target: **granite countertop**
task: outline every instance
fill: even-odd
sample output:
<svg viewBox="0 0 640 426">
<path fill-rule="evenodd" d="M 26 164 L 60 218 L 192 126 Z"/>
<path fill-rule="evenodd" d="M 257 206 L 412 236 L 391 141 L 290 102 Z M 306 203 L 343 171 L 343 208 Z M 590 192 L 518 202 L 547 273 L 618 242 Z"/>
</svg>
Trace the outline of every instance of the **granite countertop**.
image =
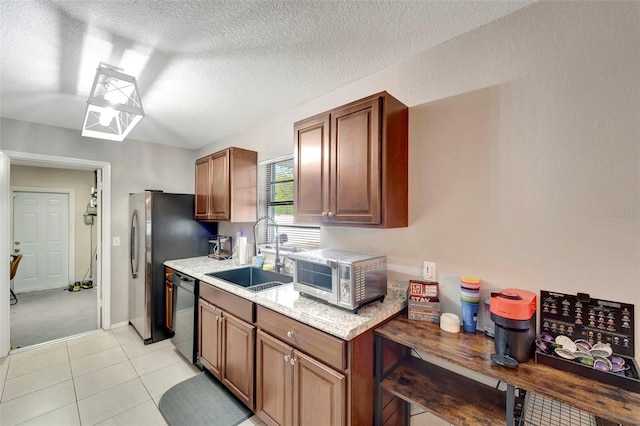
<svg viewBox="0 0 640 426">
<path fill-rule="evenodd" d="M 407 281 L 389 281 L 387 295 L 383 302 L 377 301 L 360 308 L 357 314 L 302 296 L 293 289 L 293 284 L 286 284 L 256 293 L 215 278 L 205 275 L 208 273 L 249 266 L 251 265 L 236 265 L 233 260 L 217 260 L 204 256 L 199 257 L 166 261 L 165 265 L 173 269 L 186 274 L 199 280 L 239 296 L 344 340 L 350 340 L 404 309 L 407 304 Z"/>
</svg>

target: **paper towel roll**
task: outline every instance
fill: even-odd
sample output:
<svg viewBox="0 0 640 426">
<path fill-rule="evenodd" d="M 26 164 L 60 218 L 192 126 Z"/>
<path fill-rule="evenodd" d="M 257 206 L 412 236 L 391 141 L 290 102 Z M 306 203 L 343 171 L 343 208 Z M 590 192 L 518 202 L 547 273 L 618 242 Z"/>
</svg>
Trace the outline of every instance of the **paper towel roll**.
<svg viewBox="0 0 640 426">
<path fill-rule="evenodd" d="M 246 264 L 248 260 L 248 252 L 247 237 L 242 236 L 238 238 L 238 263 L 242 265 Z"/>
</svg>

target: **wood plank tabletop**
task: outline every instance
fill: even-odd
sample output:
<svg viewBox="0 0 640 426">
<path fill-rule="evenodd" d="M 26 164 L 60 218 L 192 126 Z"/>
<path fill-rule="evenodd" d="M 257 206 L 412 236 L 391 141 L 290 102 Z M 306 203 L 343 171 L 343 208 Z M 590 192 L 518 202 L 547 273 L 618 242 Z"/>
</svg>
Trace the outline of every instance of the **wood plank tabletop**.
<svg viewBox="0 0 640 426">
<path fill-rule="evenodd" d="M 520 363 L 517 369 L 510 369 L 494 364 L 490 359 L 490 354 L 495 353 L 494 340 L 481 333 L 449 333 L 441 330 L 438 324 L 422 321 L 409 320 L 405 313 L 375 329 L 375 333 L 389 340 L 476 372 L 496 380 L 501 380 L 521 389 L 526 390 L 593 414 L 604 419 L 627 425 L 640 425 L 640 394 L 542 364 L 536 363 L 533 358 L 525 363 Z"/>
</svg>

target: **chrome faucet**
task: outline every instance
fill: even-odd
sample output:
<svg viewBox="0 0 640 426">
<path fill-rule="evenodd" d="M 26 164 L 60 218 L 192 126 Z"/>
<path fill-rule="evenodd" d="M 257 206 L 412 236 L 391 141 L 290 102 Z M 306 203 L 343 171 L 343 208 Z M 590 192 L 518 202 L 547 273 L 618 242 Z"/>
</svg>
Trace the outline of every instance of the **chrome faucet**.
<svg viewBox="0 0 640 426">
<path fill-rule="evenodd" d="M 266 220 L 268 226 L 268 221 L 271 221 L 275 228 L 276 242 L 276 247 L 275 268 L 276 272 L 280 272 L 283 265 L 280 261 L 279 254 L 279 241 L 280 239 L 278 233 L 278 226 L 274 219 L 268 216 L 263 216 L 258 219 L 254 224 L 253 228 L 254 250 L 254 254 L 258 255 L 257 254 L 256 228 L 261 221 Z"/>
</svg>

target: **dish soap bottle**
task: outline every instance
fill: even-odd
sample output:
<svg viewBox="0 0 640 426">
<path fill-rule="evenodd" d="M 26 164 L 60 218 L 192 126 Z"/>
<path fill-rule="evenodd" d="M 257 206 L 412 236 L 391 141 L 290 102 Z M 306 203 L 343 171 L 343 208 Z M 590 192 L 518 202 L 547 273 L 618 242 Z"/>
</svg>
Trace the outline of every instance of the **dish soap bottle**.
<svg viewBox="0 0 640 426">
<path fill-rule="evenodd" d="M 258 253 L 255 258 L 255 265 L 260 268 L 262 268 L 264 262 L 264 258 L 259 248 Z"/>
</svg>

